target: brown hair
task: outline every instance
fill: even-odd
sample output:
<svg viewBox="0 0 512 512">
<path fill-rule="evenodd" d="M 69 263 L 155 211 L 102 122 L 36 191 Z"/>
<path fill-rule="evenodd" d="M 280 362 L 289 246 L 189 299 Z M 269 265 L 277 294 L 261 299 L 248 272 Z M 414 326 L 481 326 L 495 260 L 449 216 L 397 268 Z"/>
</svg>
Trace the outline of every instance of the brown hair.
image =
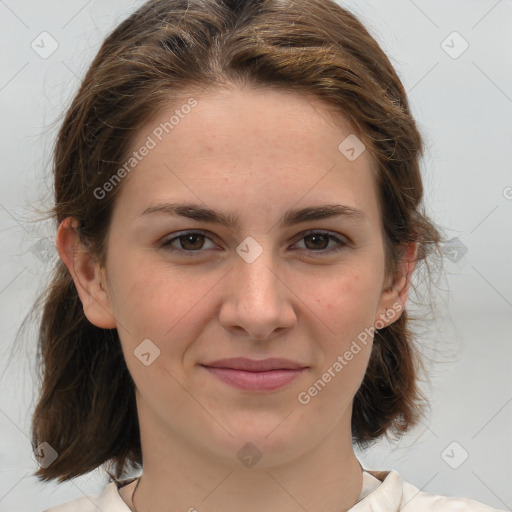
<svg viewBox="0 0 512 512">
<path fill-rule="evenodd" d="M 58 224 L 69 216 L 77 219 L 79 240 L 103 263 L 112 208 L 123 181 L 100 200 L 93 191 L 106 183 L 125 160 L 136 132 L 163 109 L 207 87 L 246 84 L 263 89 L 273 87 L 319 97 L 335 112 L 349 120 L 369 150 L 375 165 L 385 242 L 387 275 L 394 276 L 407 242 L 418 241 L 417 263 L 425 259 L 440 245 L 441 235 L 422 210 L 423 187 L 419 167 L 423 141 L 412 117 L 403 85 L 382 49 L 356 17 L 330 0 L 150 0 L 124 21 L 106 38 L 65 115 L 56 143 L 54 155 L 55 203 L 52 214 Z M 98 328 L 87 320 L 70 272 L 59 259 L 44 297 L 38 349 L 42 386 L 32 421 L 32 447 L 47 441 L 58 453 L 58 459 L 34 473 L 42 480 L 58 479 L 64 481 L 88 472 L 104 464 L 112 466 L 116 480 L 129 469 L 141 468 L 142 458 L 134 385 L 125 363 L 117 331 Z M 426 401 L 418 386 L 421 359 L 413 343 L 407 310 L 397 320 L 376 333 L 367 372 L 352 405 L 352 440 L 362 448 L 390 431 L 399 436 L 418 423 Z"/>
</svg>

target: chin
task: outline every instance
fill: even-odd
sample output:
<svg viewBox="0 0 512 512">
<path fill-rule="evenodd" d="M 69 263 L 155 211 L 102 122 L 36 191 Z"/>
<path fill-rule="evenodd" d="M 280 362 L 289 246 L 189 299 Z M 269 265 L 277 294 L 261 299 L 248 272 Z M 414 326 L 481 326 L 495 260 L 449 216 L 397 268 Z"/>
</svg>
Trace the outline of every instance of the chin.
<svg viewBox="0 0 512 512">
<path fill-rule="evenodd" d="M 217 430 L 217 435 L 202 437 L 212 440 L 209 449 L 214 449 L 216 455 L 226 459 L 227 464 L 237 467 L 245 466 L 249 469 L 253 467 L 263 469 L 288 463 L 300 455 L 297 447 L 301 446 L 301 452 L 307 450 L 307 443 L 302 434 L 299 439 L 290 432 L 290 424 L 285 414 L 277 418 L 273 415 L 270 421 L 253 421 L 249 418 L 232 427 L 226 429 L 229 433 L 223 430 Z"/>
</svg>

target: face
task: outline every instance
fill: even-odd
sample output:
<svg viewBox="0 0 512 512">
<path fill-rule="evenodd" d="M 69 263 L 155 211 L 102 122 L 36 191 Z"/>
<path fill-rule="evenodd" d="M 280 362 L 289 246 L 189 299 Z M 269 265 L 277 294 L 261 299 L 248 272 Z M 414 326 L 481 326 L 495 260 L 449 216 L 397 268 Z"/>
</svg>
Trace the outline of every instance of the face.
<svg viewBox="0 0 512 512">
<path fill-rule="evenodd" d="M 147 143 L 149 135 L 156 143 L 124 180 L 115 205 L 109 233 L 104 286 L 107 294 L 101 309 L 83 308 L 93 323 L 117 327 L 126 362 L 137 389 L 137 405 L 142 426 L 217 457 L 232 458 L 249 440 L 259 448 L 267 464 L 288 459 L 308 450 L 335 431 L 350 443 L 351 402 L 363 379 L 373 342 L 367 332 L 400 297 L 385 285 L 383 238 L 374 172 L 368 149 L 355 160 L 347 158 L 338 147 L 353 130 L 341 119 L 336 124 L 323 103 L 294 93 L 235 88 L 193 96 L 198 103 L 159 139 L 154 131 L 172 116 L 177 107 L 166 110 L 139 132 L 133 151 Z M 243 358 L 260 361 L 272 358 L 286 359 L 300 369 L 283 368 L 288 365 L 279 361 L 275 370 L 246 372 L 234 363 L 219 364 L 226 369 L 212 369 L 213 362 L 228 358 Z M 327 216 L 318 208 L 337 206 L 342 213 Z M 315 218 L 305 215 L 306 209 L 318 212 Z"/>
</svg>

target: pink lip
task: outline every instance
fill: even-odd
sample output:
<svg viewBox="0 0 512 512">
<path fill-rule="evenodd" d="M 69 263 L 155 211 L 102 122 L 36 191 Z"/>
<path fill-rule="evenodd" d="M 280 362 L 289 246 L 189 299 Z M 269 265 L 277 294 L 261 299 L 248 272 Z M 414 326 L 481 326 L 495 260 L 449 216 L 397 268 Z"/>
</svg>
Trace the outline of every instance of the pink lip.
<svg viewBox="0 0 512 512">
<path fill-rule="evenodd" d="M 300 363 L 285 359 L 272 358 L 263 360 L 254 360 L 243 358 L 231 358 L 217 361 L 203 365 L 208 371 L 223 381 L 239 389 L 253 391 L 270 391 L 280 388 L 289 383 L 300 375 L 308 367 Z"/>
</svg>

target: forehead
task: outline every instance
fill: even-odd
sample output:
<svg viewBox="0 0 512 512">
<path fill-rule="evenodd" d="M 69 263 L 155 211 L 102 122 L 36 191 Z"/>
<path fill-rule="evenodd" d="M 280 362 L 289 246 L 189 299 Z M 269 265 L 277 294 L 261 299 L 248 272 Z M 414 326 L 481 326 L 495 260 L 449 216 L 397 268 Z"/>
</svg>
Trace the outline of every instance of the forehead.
<svg viewBox="0 0 512 512">
<path fill-rule="evenodd" d="M 342 114 L 334 115 L 332 107 L 313 95 L 288 90 L 230 86 L 183 97 L 146 124 L 139 135 L 143 137 L 147 133 L 153 133 L 160 142 L 174 138 L 184 150 L 193 148 L 195 154 L 215 154 L 218 159 L 224 154 L 228 156 L 242 152 L 247 159 L 247 150 L 256 149 L 267 153 L 272 150 L 289 153 L 287 157 L 291 159 L 299 146 L 303 152 L 310 150 L 317 153 L 318 148 L 336 141 L 342 135 L 354 132 L 348 121 Z M 328 130 L 334 136 L 334 140 L 324 140 Z M 186 107 L 192 97 L 196 105 L 191 108 Z M 244 142 L 239 146 L 234 142 Z M 302 144 L 307 139 L 307 145 Z M 336 150 L 338 144 L 333 144 Z M 274 138 L 277 133 L 279 139 Z"/>
<path fill-rule="evenodd" d="M 345 141 L 358 142 L 349 122 L 339 114 L 334 115 L 332 109 L 317 98 L 296 92 L 233 87 L 190 95 L 162 110 L 140 130 L 130 149 L 130 154 L 146 145 L 151 147 L 130 174 L 117 201 L 121 201 L 132 210 L 143 210 L 153 203 L 189 199 L 217 208 L 229 201 L 232 208 L 248 206 L 287 209 L 297 203 L 326 202 L 333 204 L 337 201 L 363 210 L 369 217 L 378 215 L 376 187 L 373 165 L 369 151 L 365 150 L 355 159 L 347 157 Z"/>
</svg>

